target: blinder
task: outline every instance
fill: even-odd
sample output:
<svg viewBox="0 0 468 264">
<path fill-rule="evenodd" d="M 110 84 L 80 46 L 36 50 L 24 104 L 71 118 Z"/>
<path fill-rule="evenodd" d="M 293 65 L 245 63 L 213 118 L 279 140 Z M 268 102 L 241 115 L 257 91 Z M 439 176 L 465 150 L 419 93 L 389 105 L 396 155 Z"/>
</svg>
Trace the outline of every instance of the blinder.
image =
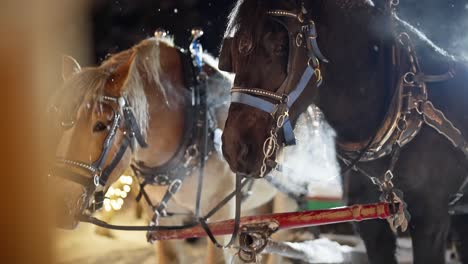
<svg viewBox="0 0 468 264">
<path fill-rule="evenodd" d="M 104 141 L 101 152 L 97 160 L 91 164 L 84 163 L 79 161 L 71 160 L 64 158 L 58 159 L 55 167 L 54 172 L 65 172 L 63 173 L 58 173 L 58 176 L 67 180 L 74 182 L 83 186 L 87 194 L 94 193 L 94 203 L 87 208 L 92 211 L 98 210 L 102 207 L 104 199 L 104 188 L 110 175 L 122 158 L 129 146 L 134 150 L 134 142 L 136 141 L 143 148 L 147 147 L 147 144 L 136 121 L 135 117 L 131 108 L 124 97 L 115 98 L 117 97 L 102 96 L 100 102 L 110 104 L 113 114 L 113 120 L 109 132 Z M 110 150 L 113 145 L 117 131 L 120 127 L 124 127 L 124 136 L 121 144 L 118 150 L 109 164 L 104 168 L 104 164 L 108 157 Z M 74 168 L 80 170 L 86 174 L 91 175 L 92 178 L 87 177 L 80 173 L 70 170 L 70 168 Z M 118 104 L 118 108 L 111 107 Z"/>
</svg>

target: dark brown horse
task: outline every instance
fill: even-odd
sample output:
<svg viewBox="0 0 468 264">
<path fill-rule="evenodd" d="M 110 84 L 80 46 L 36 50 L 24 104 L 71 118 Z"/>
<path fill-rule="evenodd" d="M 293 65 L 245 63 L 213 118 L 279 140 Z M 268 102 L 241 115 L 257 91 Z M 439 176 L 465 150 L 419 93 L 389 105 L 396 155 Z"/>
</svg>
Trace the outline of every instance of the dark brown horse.
<svg viewBox="0 0 468 264">
<path fill-rule="evenodd" d="M 399 1 L 374 0 L 329 0 L 295 1 L 239 0 L 231 15 L 220 58 L 220 68 L 236 73 L 231 104 L 223 138 L 223 153 L 233 171 L 248 176 L 263 176 L 276 165 L 275 154 L 280 146 L 294 142 L 291 129 L 298 115 L 312 102 L 321 108 L 327 120 L 336 131 L 338 150 L 348 182 L 348 204 L 358 204 L 376 201 L 380 198 L 393 201 L 403 198 L 411 215 L 409 227 L 413 243 L 415 263 L 444 263 L 446 241 L 450 225 L 449 202 L 459 206 L 451 196 L 459 191 L 468 173 L 467 144 L 463 136 L 468 136 L 468 69 L 466 65 L 437 47 L 416 29 L 396 16 L 395 7 Z M 357 224 L 365 243 L 371 263 L 395 263 L 395 234 L 386 221 L 376 220 Z M 450 207 L 450 211 L 458 213 L 452 224 L 465 246 L 461 252 L 464 263 L 468 263 L 468 220 L 461 207 Z M 403 218 L 396 221 L 404 226 Z"/>
</svg>

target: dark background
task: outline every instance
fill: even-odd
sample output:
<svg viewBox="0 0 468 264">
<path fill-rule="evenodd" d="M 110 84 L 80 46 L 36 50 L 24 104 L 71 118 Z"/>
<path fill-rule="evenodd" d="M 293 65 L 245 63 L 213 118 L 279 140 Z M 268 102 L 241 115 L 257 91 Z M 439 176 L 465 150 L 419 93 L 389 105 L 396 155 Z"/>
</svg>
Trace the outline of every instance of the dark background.
<svg viewBox="0 0 468 264">
<path fill-rule="evenodd" d="M 205 48 L 213 55 L 217 55 L 229 11 L 234 6 L 235 0 L 91 0 L 92 40 L 95 62 L 99 63 L 108 55 L 129 48 L 143 39 L 152 36 L 155 29 L 160 27 L 165 29 L 175 36 L 175 43 L 181 46 L 187 46 L 190 35 L 190 29 L 195 26 L 204 28 L 205 34 L 202 41 Z M 408 21 L 428 35 L 435 43 L 455 54 L 468 56 L 468 0 L 401 0 L 399 15 Z"/>
</svg>

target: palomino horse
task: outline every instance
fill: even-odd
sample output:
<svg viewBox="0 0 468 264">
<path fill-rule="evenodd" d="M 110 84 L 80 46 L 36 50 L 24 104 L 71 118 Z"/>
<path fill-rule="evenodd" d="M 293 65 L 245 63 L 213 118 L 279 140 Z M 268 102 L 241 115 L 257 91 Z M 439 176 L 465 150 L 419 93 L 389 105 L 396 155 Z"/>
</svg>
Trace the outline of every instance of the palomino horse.
<svg viewBox="0 0 468 264">
<path fill-rule="evenodd" d="M 232 170 L 247 176 L 264 176 L 277 165 L 275 159 L 279 144 L 294 144 L 293 126 L 298 115 L 309 105 L 314 103 L 321 108 L 327 120 L 336 131 L 339 156 L 349 180 L 348 200 L 350 204 L 368 203 L 379 199 L 398 204 L 403 211 L 389 222 L 378 220 L 359 223 L 358 227 L 367 248 L 370 263 L 395 263 L 395 234 L 391 227 L 408 227 L 412 238 L 415 263 L 444 263 L 446 240 L 451 220 L 449 212 L 454 216 L 452 223 L 465 249 L 460 252 L 464 263 L 468 263 L 468 237 L 466 201 L 468 166 L 468 124 L 466 114 L 468 110 L 468 70 L 467 65 L 438 48 L 419 31 L 396 16 L 395 9 L 399 1 L 375 0 L 330 0 L 296 1 L 239 0 L 231 16 L 220 58 L 220 69 L 236 73 L 232 95 L 232 102 L 223 136 L 223 153 Z"/>
<path fill-rule="evenodd" d="M 104 192 L 131 164 L 139 175 L 149 184 L 145 189 L 152 203 L 159 203 L 172 182 L 176 179 L 181 187 L 171 202 L 177 201 L 181 208 L 193 210 L 197 184 L 195 155 L 200 152 L 194 151 L 194 112 L 192 105 L 192 93 L 184 77 L 185 72 L 191 74 L 192 68 L 184 66 L 184 53 L 163 38 L 150 38 L 127 50 L 112 56 L 98 67 L 82 68 L 72 57 L 65 57 L 63 74 L 65 81 L 64 87 L 57 95 L 53 103 L 54 112 L 63 129 L 57 149 L 57 172 L 51 179 L 55 185 L 60 216 L 59 226 L 70 229 L 76 228 L 81 216 L 100 201 L 99 193 Z M 206 156 L 205 179 L 200 210 L 204 214 L 234 188 L 234 177 L 223 159 L 213 149 Z M 222 129 L 227 109 L 229 80 L 214 67 L 212 62 L 203 66 L 208 75 L 206 82 L 207 103 L 209 114 L 210 134 L 217 128 Z M 265 186 L 256 186 L 253 190 L 256 194 L 244 208 L 251 209 L 272 200 L 275 190 Z M 175 249 L 169 250 L 171 242 L 159 242 L 159 263 L 188 263 L 192 260 L 177 259 Z M 215 249 L 210 242 L 207 254 L 207 262 L 224 262 L 223 251 Z M 233 218 L 233 204 L 229 203 L 210 220 Z M 210 61 L 208 56 L 204 56 L 206 62 Z M 169 186 L 150 186 L 156 184 Z M 164 218 L 159 223 L 166 223 Z"/>
</svg>

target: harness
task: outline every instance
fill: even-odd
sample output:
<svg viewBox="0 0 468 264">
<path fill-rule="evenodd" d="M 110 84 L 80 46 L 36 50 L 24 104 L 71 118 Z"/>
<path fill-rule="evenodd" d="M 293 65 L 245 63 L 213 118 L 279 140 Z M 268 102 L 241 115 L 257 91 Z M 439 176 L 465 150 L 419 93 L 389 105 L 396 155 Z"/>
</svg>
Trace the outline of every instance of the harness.
<svg viewBox="0 0 468 264">
<path fill-rule="evenodd" d="M 145 148 L 147 145 L 134 116 L 131 106 L 129 106 L 125 97 L 119 97 L 101 96 L 100 103 L 110 105 L 113 113 L 112 123 L 109 132 L 104 141 L 100 155 L 96 161 L 90 164 L 65 158 L 58 158 L 56 162 L 55 171 L 59 170 L 67 172 L 58 174 L 58 176 L 81 185 L 84 187 L 86 194 L 93 194 L 94 198 L 91 202 L 87 209 L 93 212 L 102 208 L 104 197 L 104 188 L 112 172 L 123 157 L 129 147 L 134 150 L 135 140 L 139 146 Z M 124 129 L 124 136 L 119 148 L 114 156 L 107 166 L 105 164 L 115 140 L 116 133 L 119 128 Z M 75 173 L 76 168 L 84 173 Z M 90 175 L 91 177 L 82 176 L 84 174 Z M 74 124 L 74 121 L 69 124 Z"/>
<path fill-rule="evenodd" d="M 419 133 L 423 125 L 427 125 L 443 136 L 468 159 L 468 143 L 460 131 L 444 114 L 441 110 L 437 109 L 429 99 L 427 84 L 446 81 L 455 77 L 456 71 L 450 67 L 446 73 L 439 75 L 428 75 L 422 72 L 416 51 L 408 33 L 401 31 L 397 36 L 396 40 L 392 47 L 395 73 L 397 77 L 396 88 L 385 117 L 376 134 L 370 139 L 359 143 L 337 142 L 340 152 L 339 159 L 350 168 L 370 178 L 373 184 L 377 185 L 384 195 L 392 199 L 403 200 L 403 192 L 395 188 L 392 182 L 394 168 L 399 158 L 401 148 L 413 140 Z M 391 156 L 389 165 L 383 180 L 373 176 L 361 168 L 356 167 L 357 162 L 366 162 L 375 160 L 389 155 Z M 450 198 L 449 207 L 449 214 L 455 214 L 466 213 L 468 210 L 459 204 L 468 186 L 468 175 L 455 194 Z M 389 1 L 387 9 L 393 19 L 393 25 L 399 25 L 394 11 L 398 5 L 398 1 Z M 406 64 L 408 71 L 402 70 Z M 409 219 L 408 213 L 405 218 Z"/>
<path fill-rule="evenodd" d="M 405 230 L 410 217 L 403 199 L 403 193 L 393 185 L 393 170 L 398 160 L 401 148 L 415 138 L 424 124 L 434 129 L 447 139 L 468 158 L 468 143 L 459 130 L 445 116 L 442 111 L 438 110 L 428 98 L 427 83 L 447 81 L 455 76 L 454 69 L 449 69 L 447 73 L 439 75 L 427 75 L 422 72 L 419 63 L 418 58 L 410 37 L 405 31 L 395 35 L 396 40 L 392 47 L 394 83 L 396 84 L 388 110 L 377 133 L 371 138 L 363 142 L 356 143 L 338 142 L 340 152 L 337 157 L 349 167 L 345 171 L 352 169 L 368 177 L 382 192 L 381 200 L 403 206 L 390 222 L 393 227 L 401 226 Z M 272 92 L 256 88 L 232 87 L 232 102 L 244 104 L 271 114 L 276 122 L 263 146 L 264 158 L 259 177 L 264 177 L 269 168 L 280 170 L 281 165 L 270 159 L 279 147 L 277 133 L 281 129 L 284 136 L 284 145 L 290 145 L 295 143 L 289 118 L 289 110 L 304 90 L 310 80 L 315 76 L 317 88 L 321 84 L 322 78 L 320 70 L 320 62 L 328 62 L 322 54 L 317 44 L 317 36 L 314 21 L 309 18 L 306 10 L 303 6 L 299 13 L 282 10 L 272 10 L 267 12 L 268 16 L 279 17 L 285 17 L 296 22 L 292 25 L 286 25 L 281 21 L 277 21 L 285 27 L 290 37 L 289 46 L 288 73 L 286 79 L 277 91 Z M 391 157 L 389 166 L 382 180 L 371 175 L 357 166 L 359 162 L 371 161 L 388 155 Z M 451 214 L 462 213 L 457 206 L 460 200 L 468 188 L 468 176 L 449 202 Z M 301 50 L 306 50 L 307 66 L 300 78 L 296 81 L 291 73 L 292 65 L 300 59 L 304 61 L 304 56 L 300 57 Z M 397 25 L 395 10 L 400 1 L 389 1 L 384 11 L 395 20 L 393 25 Z M 404 71 L 402 65 L 408 65 L 408 70 Z"/>
<path fill-rule="evenodd" d="M 79 220 L 110 229 L 133 231 L 148 231 L 147 236 L 148 241 L 152 242 L 157 239 L 157 234 L 151 233 L 155 231 L 188 229 L 199 225 L 217 247 L 228 247 L 234 243 L 240 230 L 241 200 L 246 197 L 251 189 L 247 190 L 247 194 L 242 193 L 242 189 L 250 183 L 250 188 L 252 182 L 236 174 L 235 189 L 205 215 L 201 216 L 200 209 L 201 194 L 203 182 L 205 161 L 213 150 L 213 142 L 208 140 L 209 135 L 213 134 L 215 130 L 215 119 L 208 110 L 205 83 L 208 77 L 202 69 L 203 64 L 201 44 L 197 40 L 204 33 L 200 30 L 196 29 L 191 31 L 193 38 L 189 53 L 178 47 L 184 65 L 183 69 L 186 83 L 191 93 L 191 106 L 186 111 L 186 124 L 183 142 L 170 160 L 161 166 L 153 168 L 147 167 L 141 162 L 135 162 L 132 167 L 136 175 L 143 179 L 138 200 L 144 197 L 154 211 L 154 216 L 149 226 L 128 226 L 112 225 L 93 217 L 89 214 L 82 214 Z M 130 107 L 126 102 L 125 98 L 118 98 L 103 96 L 101 100 L 103 104 L 118 105 L 118 109 L 112 108 L 114 114 L 112 126 L 103 146 L 100 156 L 96 162 L 88 164 L 63 158 L 58 160 L 61 169 L 69 169 L 63 177 L 84 186 L 87 194 L 94 193 L 94 203 L 87 208 L 90 214 L 102 207 L 104 196 L 104 187 L 110 175 L 122 158 L 129 146 L 133 149 L 135 139 L 141 147 L 147 147 Z M 158 222 L 161 217 L 175 214 L 166 212 L 167 204 L 180 188 L 185 177 L 197 168 L 199 169 L 197 192 L 194 218 L 192 222 L 184 225 L 174 226 L 160 226 Z M 234 226 L 231 238 L 227 245 L 222 245 L 218 243 L 206 221 L 230 201 L 235 196 L 235 213 Z M 168 189 L 158 205 L 153 205 L 143 186 L 148 184 L 168 185 Z M 104 164 L 119 128 L 124 128 L 124 138 L 116 154 L 110 163 L 103 169 Z M 90 178 L 74 173 L 71 167 L 83 170 L 92 175 Z M 156 38 L 164 37 L 165 32 L 158 29 L 155 33 Z M 73 126 L 75 122 L 63 122 L 68 126 Z"/>
<path fill-rule="evenodd" d="M 184 81 L 190 95 L 187 97 L 188 105 L 185 110 L 185 124 L 183 130 L 182 140 L 175 153 L 168 161 L 161 165 L 156 167 L 151 167 L 145 166 L 143 162 L 136 161 L 131 167 L 137 177 L 144 179 L 140 186 L 140 192 L 136 199 L 139 201 L 143 196 L 146 201 L 153 209 L 156 215 L 162 217 L 174 214 L 166 212 L 167 205 L 170 200 L 179 190 L 185 178 L 192 174 L 196 169 L 200 169 L 198 177 L 199 181 L 198 186 L 203 185 L 203 173 L 206 161 L 212 153 L 214 149 L 213 141 L 207 139 L 212 137 L 217 126 L 214 118 L 214 114 L 208 110 L 206 88 L 206 80 L 208 77 L 202 68 L 204 63 L 201 57 L 203 51 L 201 46 L 195 38 L 191 45 L 190 52 L 177 48 L 182 61 Z M 144 187 L 149 184 L 151 185 L 168 186 L 167 190 L 162 199 L 157 206 L 153 205 L 149 197 L 145 192 Z M 195 210 L 195 215 L 199 216 L 201 188 L 198 188 Z"/>
</svg>

